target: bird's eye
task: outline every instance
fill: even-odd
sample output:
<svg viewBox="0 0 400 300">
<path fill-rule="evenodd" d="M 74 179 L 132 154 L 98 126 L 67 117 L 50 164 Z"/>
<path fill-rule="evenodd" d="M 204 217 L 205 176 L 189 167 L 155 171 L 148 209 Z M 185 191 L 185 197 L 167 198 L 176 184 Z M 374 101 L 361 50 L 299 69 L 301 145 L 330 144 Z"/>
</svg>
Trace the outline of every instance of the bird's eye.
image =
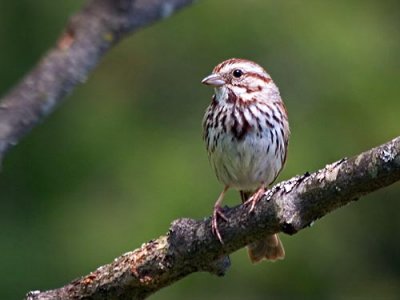
<svg viewBox="0 0 400 300">
<path fill-rule="evenodd" d="M 233 76 L 236 78 L 240 78 L 243 74 L 243 72 L 239 69 L 235 69 L 233 72 Z"/>
</svg>

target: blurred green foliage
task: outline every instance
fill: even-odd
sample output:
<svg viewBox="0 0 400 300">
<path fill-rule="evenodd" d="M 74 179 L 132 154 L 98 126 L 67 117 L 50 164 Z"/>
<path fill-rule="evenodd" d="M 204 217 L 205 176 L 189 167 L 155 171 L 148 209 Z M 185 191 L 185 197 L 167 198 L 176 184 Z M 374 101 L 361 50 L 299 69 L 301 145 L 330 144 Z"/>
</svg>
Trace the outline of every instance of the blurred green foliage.
<svg viewBox="0 0 400 300">
<path fill-rule="evenodd" d="M 287 165 L 280 179 L 317 169 L 332 161 L 361 152 L 400 134 L 400 1 L 304 1 L 252 0 L 246 1 L 204 0 L 174 16 L 138 32 L 120 44 L 107 55 L 85 84 L 77 88 L 63 105 L 7 155 L 0 178 L 0 299 L 21 299 L 28 290 L 56 288 L 165 232 L 173 219 L 181 217 L 201 218 L 210 215 L 213 204 L 221 188 L 209 166 L 201 137 L 201 119 L 213 92 L 199 83 L 219 61 L 232 57 L 242 57 L 254 60 L 265 66 L 280 88 L 289 110 L 292 133 Z M 282 236 L 288 257 L 282 262 L 251 265 L 243 249 L 232 255 L 233 266 L 223 279 L 206 274 L 195 274 L 156 294 L 152 299 L 302 299 L 398 299 L 400 292 L 400 242 L 399 235 L 400 187 L 397 183 L 333 213 L 293 237 Z M 38 60 L 54 42 L 70 15 L 81 7 L 84 1 L 21 0 L 0 2 L 0 93 L 5 94 Z M 230 192 L 225 203 L 232 205 L 239 203 L 238 194 Z"/>
</svg>

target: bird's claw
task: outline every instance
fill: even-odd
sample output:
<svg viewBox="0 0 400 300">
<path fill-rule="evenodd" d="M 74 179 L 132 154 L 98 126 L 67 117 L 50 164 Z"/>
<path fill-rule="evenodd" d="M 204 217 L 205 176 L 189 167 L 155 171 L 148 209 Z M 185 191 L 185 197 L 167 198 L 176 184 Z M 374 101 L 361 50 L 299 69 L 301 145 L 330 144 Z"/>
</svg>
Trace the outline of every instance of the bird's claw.
<svg viewBox="0 0 400 300">
<path fill-rule="evenodd" d="M 253 212 L 254 209 L 256 205 L 262 197 L 263 193 L 264 195 L 265 190 L 264 188 L 260 188 L 257 192 L 252 195 L 248 200 L 244 202 L 245 207 L 246 206 L 250 205 L 250 207 L 249 212 Z"/>
<path fill-rule="evenodd" d="M 212 229 L 212 233 L 218 238 L 222 245 L 224 243 L 218 228 L 218 217 L 222 219 L 226 222 L 228 221 L 228 219 L 224 214 L 222 211 L 222 210 L 221 206 L 215 206 L 214 208 L 212 220 L 212 225 L 211 223 Z"/>
</svg>

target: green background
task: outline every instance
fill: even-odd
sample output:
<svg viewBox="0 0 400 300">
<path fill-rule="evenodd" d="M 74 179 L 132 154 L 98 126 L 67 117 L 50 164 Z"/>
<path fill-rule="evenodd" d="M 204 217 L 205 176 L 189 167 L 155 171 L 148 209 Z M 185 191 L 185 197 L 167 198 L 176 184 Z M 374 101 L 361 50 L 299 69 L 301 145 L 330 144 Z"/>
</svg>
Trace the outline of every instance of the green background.
<svg viewBox="0 0 400 300">
<path fill-rule="evenodd" d="M 201 85 L 200 81 L 218 62 L 231 57 L 249 58 L 264 66 L 279 86 L 289 112 L 292 134 L 286 167 L 279 180 L 322 167 L 345 156 L 351 156 L 392 139 L 400 133 L 400 1 L 277 1 L 219 1 L 203 0 L 168 19 L 141 30 L 110 51 L 84 84 L 78 87 L 56 111 L 7 154 L 0 177 L 0 299 L 21 299 L 28 290 L 56 288 L 166 232 L 171 221 L 181 217 L 202 218 L 211 214 L 213 204 L 221 189 L 210 167 L 201 137 L 201 120 L 212 95 L 211 89 Z M 315 223 L 313 227 L 291 237 L 281 235 L 288 256 L 284 261 L 251 265 L 243 249 L 231 256 L 233 265 L 225 277 L 218 278 L 205 273 L 192 275 L 154 295 L 152 299 L 367 299 L 398 299 L 400 292 L 400 187 L 397 183 L 334 212 Z M 5 94 L 40 58 L 54 43 L 70 15 L 81 7 L 83 1 L 57 0 L 0 1 L 0 93 Z M 224 203 L 231 205 L 239 203 L 239 196 L 231 190 Z"/>
</svg>

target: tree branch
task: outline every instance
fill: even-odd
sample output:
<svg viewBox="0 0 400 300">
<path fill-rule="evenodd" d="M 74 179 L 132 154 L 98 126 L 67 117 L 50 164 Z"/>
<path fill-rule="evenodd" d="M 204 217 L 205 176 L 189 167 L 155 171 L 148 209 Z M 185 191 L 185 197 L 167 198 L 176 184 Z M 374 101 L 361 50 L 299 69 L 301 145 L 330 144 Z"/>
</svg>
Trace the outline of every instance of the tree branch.
<svg viewBox="0 0 400 300">
<path fill-rule="evenodd" d="M 225 244 L 221 245 L 210 231 L 210 218 L 202 221 L 183 219 L 174 221 L 168 233 L 143 245 L 138 249 L 118 257 L 110 264 L 101 267 L 90 274 L 74 281 L 59 289 L 43 292 L 35 291 L 28 294 L 26 299 L 143 299 L 158 290 L 194 272 L 203 271 L 222 276 L 231 264 L 227 255 L 268 234 L 282 232 L 293 234 L 306 227 L 319 218 L 361 196 L 400 180 L 400 136 L 386 144 L 349 159 L 343 159 L 312 174 L 307 173 L 276 185 L 264 195 L 251 214 L 245 206 L 239 206 L 225 210 L 230 222 L 221 222 L 220 228 Z M 49 114 L 63 98 L 78 84 L 84 81 L 105 53 L 121 39 L 137 29 L 157 20 L 168 16 L 183 7 L 191 4 L 195 0 L 90 0 L 83 9 L 71 18 L 66 28 L 56 44 L 30 73 L 4 97 L 0 105 L 0 163 L 7 150 Z"/>
<path fill-rule="evenodd" d="M 96 66 L 103 55 L 121 39 L 130 33 L 161 18 L 166 18 L 179 9 L 194 2 L 194 0 L 90 0 L 82 10 L 72 17 L 54 48 L 50 50 L 32 71 L 4 97 L 0 104 L 0 164 L 7 150 L 16 143 L 37 124 L 47 116 L 55 107 L 76 85 L 85 81 L 90 71 Z"/>
<path fill-rule="evenodd" d="M 276 185 L 266 192 L 252 213 L 248 213 L 248 207 L 242 205 L 231 208 L 225 208 L 225 213 L 230 222 L 220 222 L 220 230 L 225 242 L 222 246 L 211 232 L 210 218 L 200 221 L 189 219 L 180 219 L 173 222 L 167 234 L 140 246 L 140 248 L 116 258 L 112 263 L 101 267 L 88 275 L 74 281 L 59 289 L 43 292 L 38 291 L 30 292 L 26 299 L 32 300 L 37 299 L 143 299 L 160 289 L 194 272 L 204 271 L 223 276 L 230 264 L 229 258 L 225 256 L 266 235 L 279 232 L 294 234 L 330 212 L 362 196 L 400 180 L 400 136 L 385 144 L 348 159 L 343 159 L 311 174 L 307 173 Z"/>
</svg>

